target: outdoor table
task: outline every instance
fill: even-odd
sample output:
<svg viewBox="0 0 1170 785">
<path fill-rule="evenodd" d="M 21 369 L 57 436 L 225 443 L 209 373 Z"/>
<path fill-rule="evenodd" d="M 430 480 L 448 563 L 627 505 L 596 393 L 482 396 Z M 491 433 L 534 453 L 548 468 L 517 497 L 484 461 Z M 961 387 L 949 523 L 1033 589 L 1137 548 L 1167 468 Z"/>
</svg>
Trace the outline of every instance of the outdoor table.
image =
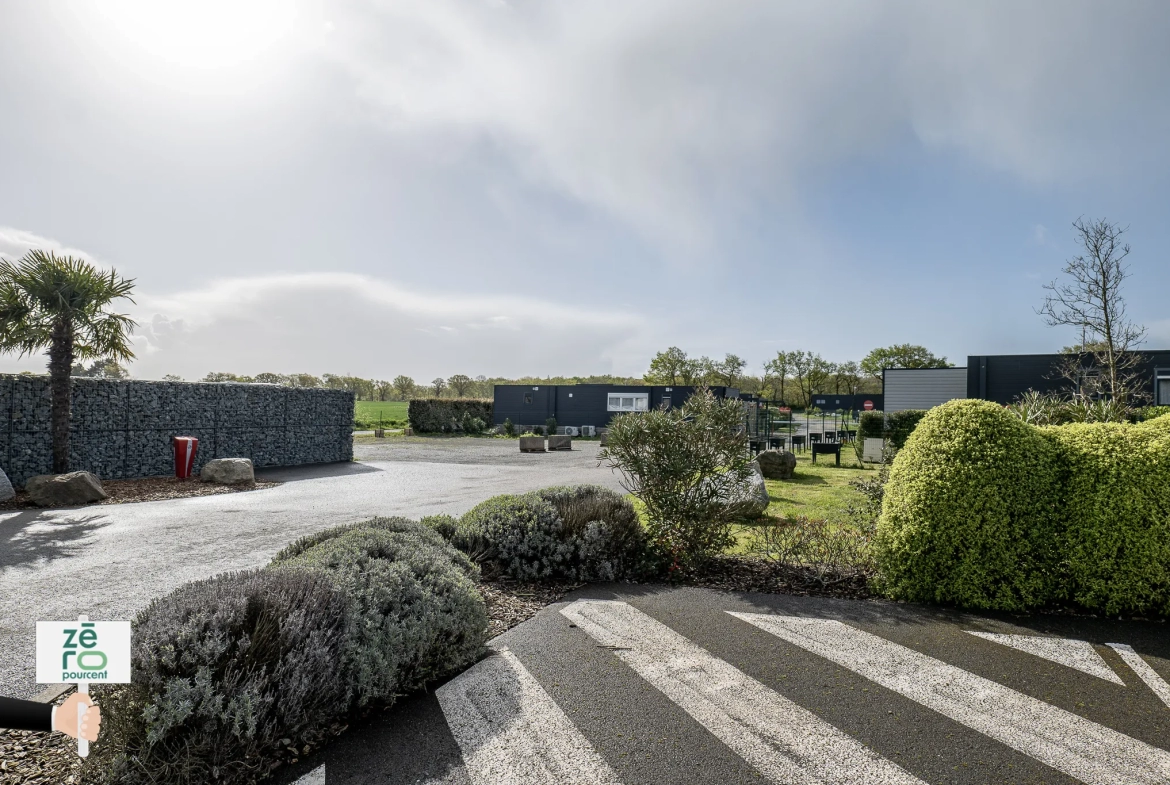
<svg viewBox="0 0 1170 785">
<path fill-rule="evenodd" d="M 833 454 L 835 457 L 836 466 L 840 467 L 840 453 L 841 445 L 838 443 L 812 443 L 812 462 L 816 464 L 816 456 L 819 454 Z"/>
</svg>

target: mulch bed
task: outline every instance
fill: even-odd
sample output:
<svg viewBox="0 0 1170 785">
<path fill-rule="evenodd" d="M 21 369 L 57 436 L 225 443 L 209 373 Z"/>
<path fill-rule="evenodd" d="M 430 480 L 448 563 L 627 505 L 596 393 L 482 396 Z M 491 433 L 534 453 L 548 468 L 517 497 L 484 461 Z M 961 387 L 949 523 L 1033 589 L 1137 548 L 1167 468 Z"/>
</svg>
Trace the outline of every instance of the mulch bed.
<svg viewBox="0 0 1170 785">
<path fill-rule="evenodd" d="M 10 730 L 0 730 L 0 785 L 74 785 L 78 784 L 81 759 L 77 754 L 77 742 L 63 733 L 46 733 Z M 68 697 L 70 691 L 53 702 L 58 705 Z"/>
<path fill-rule="evenodd" d="M 828 585 L 823 585 L 814 578 L 810 571 L 783 565 L 764 559 L 741 556 L 720 556 L 711 560 L 698 571 L 681 577 L 676 584 L 740 592 L 759 592 L 803 596 L 813 596 L 852 599 L 870 599 L 875 596 L 870 590 L 864 577 L 858 576 Z"/>
<path fill-rule="evenodd" d="M 278 486 L 282 483 L 269 481 L 257 481 L 251 484 L 227 485 L 203 482 L 195 478 L 183 479 L 172 477 L 151 477 L 135 479 L 102 481 L 102 488 L 109 497 L 93 504 L 102 505 L 163 500 L 190 497 L 234 493 Z M 18 490 L 14 498 L 0 503 L 0 510 L 19 509 L 46 509 L 33 504 L 24 490 Z"/>
</svg>

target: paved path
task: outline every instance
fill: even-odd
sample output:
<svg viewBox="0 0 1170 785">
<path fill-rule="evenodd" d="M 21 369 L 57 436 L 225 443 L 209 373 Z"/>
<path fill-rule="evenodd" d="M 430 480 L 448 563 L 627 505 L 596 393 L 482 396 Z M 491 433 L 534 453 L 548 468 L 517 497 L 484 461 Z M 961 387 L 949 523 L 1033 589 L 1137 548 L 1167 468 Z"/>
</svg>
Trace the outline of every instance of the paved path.
<svg viewBox="0 0 1170 785">
<path fill-rule="evenodd" d="M 282 784 L 314 771 L 330 785 L 417 783 L 452 785 L 779 783 L 830 785 L 886 785 L 1016 783 L 1115 785 L 1165 785 L 1170 779 L 1170 638 L 1165 624 L 1051 617 L 995 619 L 891 604 L 679 589 L 611 585 L 586 588 L 492 642 L 493 654 L 428 695 L 410 697 L 388 712 L 358 724 L 333 744 L 280 776 Z"/>
<path fill-rule="evenodd" d="M 27 697 L 40 691 L 34 680 L 35 620 L 73 619 L 83 612 L 96 619 L 129 619 L 151 601 L 181 584 L 229 570 L 262 566 L 281 548 L 303 534 L 376 515 L 420 516 L 438 513 L 460 514 L 490 496 L 554 485 L 592 482 L 618 488 L 613 472 L 596 466 L 597 442 L 583 442 L 572 452 L 520 455 L 515 441 L 479 439 L 398 440 L 392 445 L 358 445 L 354 452 L 364 461 L 258 472 L 264 478 L 286 481 L 273 489 L 168 501 L 76 508 L 67 510 L 0 513 L 0 695 Z"/>
</svg>

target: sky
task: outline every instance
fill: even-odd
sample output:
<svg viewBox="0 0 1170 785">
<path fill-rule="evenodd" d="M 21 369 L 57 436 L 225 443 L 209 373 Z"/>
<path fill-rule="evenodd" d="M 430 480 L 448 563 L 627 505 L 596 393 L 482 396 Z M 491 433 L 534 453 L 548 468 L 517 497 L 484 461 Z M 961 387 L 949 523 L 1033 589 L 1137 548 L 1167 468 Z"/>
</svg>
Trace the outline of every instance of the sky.
<svg viewBox="0 0 1170 785">
<path fill-rule="evenodd" d="M 1036 316 L 1047 283 L 1076 252 L 1071 222 L 1104 217 L 1129 228 L 1129 315 L 1149 328 L 1148 348 L 1170 348 L 1170 46 L 1170 7 L 1163 0 L 986 2 L 744 2 L 740 0 L 502 0 L 334 2 L 319 0 L 102 0 L 0 0 L 0 256 L 13 260 L 33 246 L 82 256 L 136 280 L 135 301 L 120 307 L 136 319 L 134 377 L 198 379 L 209 371 L 333 373 L 385 377 L 641 374 L 656 351 L 675 345 L 694 355 L 739 354 L 755 372 L 779 350 L 807 349 L 835 361 L 859 359 L 875 346 L 911 342 L 963 364 L 967 355 L 1051 352 L 1080 338 Z M 0 355 L 0 372 L 43 369 L 46 358 Z"/>
</svg>

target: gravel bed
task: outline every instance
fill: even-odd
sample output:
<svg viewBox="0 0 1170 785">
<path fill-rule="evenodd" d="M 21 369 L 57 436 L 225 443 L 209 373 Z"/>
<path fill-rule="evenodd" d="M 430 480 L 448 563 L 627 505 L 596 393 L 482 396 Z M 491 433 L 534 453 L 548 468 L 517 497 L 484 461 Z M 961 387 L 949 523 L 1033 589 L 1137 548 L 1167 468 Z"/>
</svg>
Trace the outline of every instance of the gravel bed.
<svg viewBox="0 0 1170 785">
<path fill-rule="evenodd" d="M 136 479 L 102 481 L 102 487 L 109 497 L 94 504 L 103 505 L 162 500 L 189 497 L 235 493 L 279 486 L 280 482 L 266 481 L 257 481 L 251 484 L 229 485 L 206 483 L 194 478 L 180 479 L 173 477 L 152 477 Z M 0 503 L 0 510 L 21 509 L 46 509 L 33 504 L 24 490 L 18 490 L 14 498 Z"/>
</svg>

